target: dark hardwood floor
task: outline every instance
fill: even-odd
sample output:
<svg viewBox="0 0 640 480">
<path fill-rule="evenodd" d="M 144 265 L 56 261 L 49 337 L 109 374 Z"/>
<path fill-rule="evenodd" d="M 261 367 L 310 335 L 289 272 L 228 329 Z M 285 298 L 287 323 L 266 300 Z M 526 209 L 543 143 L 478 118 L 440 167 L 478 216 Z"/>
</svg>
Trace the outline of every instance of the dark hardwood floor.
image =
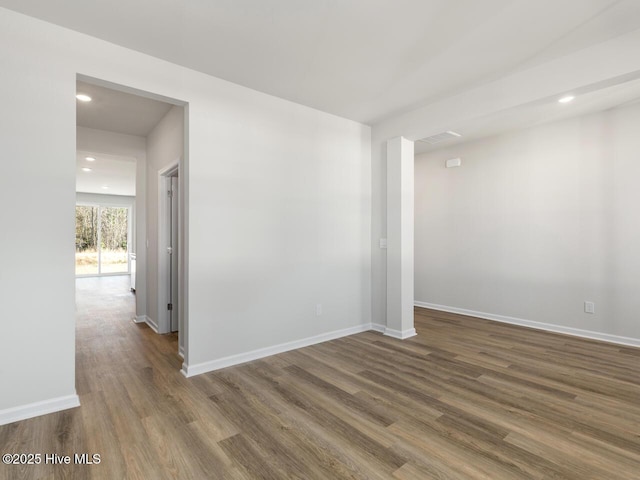
<svg viewBox="0 0 640 480">
<path fill-rule="evenodd" d="M 593 480 L 640 479 L 640 350 L 416 308 L 417 336 L 401 342 L 371 331 L 188 379 L 181 377 L 176 335 L 158 336 L 145 325 L 132 324 L 133 299 L 121 277 L 78 280 L 77 387 L 82 407 L 0 427 L 0 453 L 99 453 L 100 465 L 0 466 L 0 478 L 149 479 L 287 478 L 314 479 L 562 479 Z"/>
</svg>

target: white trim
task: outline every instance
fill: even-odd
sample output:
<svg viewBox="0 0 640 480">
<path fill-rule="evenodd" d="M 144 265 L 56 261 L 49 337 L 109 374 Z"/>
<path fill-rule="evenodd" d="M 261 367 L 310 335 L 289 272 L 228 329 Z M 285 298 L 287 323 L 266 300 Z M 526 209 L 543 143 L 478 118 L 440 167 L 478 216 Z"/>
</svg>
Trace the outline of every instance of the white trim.
<svg viewBox="0 0 640 480">
<path fill-rule="evenodd" d="M 182 187 L 182 178 L 184 174 L 182 170 L 182 155 L 158 172 L 158 245 L 157 249 L 158 301 L 158 316 L 157 331 L 164 334 L 172 331 L 167 306 L 171 301 L 167 286 L 170 280 L 167 274 L 170 258 L 167 254 L 167 248 L 170 242 L 168 231 L 169 225 L 169 209 L 167 191 L 171 189 L 171 178 L 176 172 L 179 179 L 178 212 L 178 234 L 179 242 L 177 254 L 178 258 L 178 306 L 176 310 L 179 326 L 182 322 L 182 302 L 184 302 L 180 280 L 184 278 L 180 252 L 183 248 L 182 241 L 182 227 L 180 198 Z"/>
<path fill-rule="evenodd" d="M 178 353 L 180 357 L 184 360 L 185 356 L 184 355 L 184 350 L 183 346 L 179 346 L 179 350 Z"/>
<path fill-rule="evenodd" d="M 105 194 L 98 194 L 82 192 L 76 192 L 76 205 L 98 206 L 119 207 L 133 207 L 136 196 Z"/>
<path fill-rule="evenodd" d="M 382 324 L 372 323 L 371 326 L 371 330 L 378 332 L 383 333 L 385 332 L 386 326 Z"/>
<path fill-rule="evenodd" d="M 412 337 L 417 335 L 415 328 L 408 329 L 403 331 L 387 328 L 385 327 L 383 332 L 385 336 L 390 336 L 390 337 L 402 340 Z"/>
<path fill-rule="evenodd" d="M 146 315 L 140 315 L 138 316 L 137 316 L 132 319 L 134 323 L 138 324 L 142 323 L 146 323 L 155 333 L 158 333 L 158 326 L 156 322 L 148 316 Z"/>
<path fill-rule="evenodd" d="M 173 163 L 158 172 L 158 181 L 157 238 L 157 307 L 158 321 L 155 331 L 163 334 L 170 332 L 169 317 L 167 305 L 170 301 L 167 290 L 168 280 L 167 271 L 169 263 L 167 248 L 169 244 L 167 228 L 168 228 L 168 199 L 167 192 L 170 187 L 170 174 L 178 169 L 178 165 Z"/>
<path fill-rule="evenodd" d="M 565 334 L 580 337 L 629 346 L 640 347 L 640 339 L 633 338 L 592 331 L 528 320 L 512 317 L 494 314 L 435 304 L 425 302 L 415 301 L 415 306 L 480 318 L 505 323 L 533 328 L 552 332 Z"/>
<path fill-rule="evenodd" d="M 69 396 L 60 397 L 2 410 L 0 410 L 0 425 L 4 425 L 18 421 L 24 420 L 38 416 L 52 413 L 81 406 L 77 393 Z"/>
<path fill-rule="evenodd" d="M 262 358 L 292 350 L 301 348 L 331 340 L 371 330 L 372 324 L 368 323 L 345 329 L 325 333 L 310 337 L 252 351 L 229 356 L 214 360 L 193 365 L 189 365 L 185 362 L 182 367 L 181 373 L 187 378 L 197 375 Z"/>
<path fill-rule="evenodd" d="M 153 320 L 153 319 L 146 315 L 145 316 L 145 321 L 150 328 L 156 333 L 159 333 L 159 330 L 157 322 Z"/>
<path fill-rule="evenodd" d="M 90 274 L 78 274 L 74 276 L 77 278 L 95 278 L 99 277 L 118 276 L 129 276 L 132 274 L 129 272 L 114 272 L 112 273 Z"/>
</svg>

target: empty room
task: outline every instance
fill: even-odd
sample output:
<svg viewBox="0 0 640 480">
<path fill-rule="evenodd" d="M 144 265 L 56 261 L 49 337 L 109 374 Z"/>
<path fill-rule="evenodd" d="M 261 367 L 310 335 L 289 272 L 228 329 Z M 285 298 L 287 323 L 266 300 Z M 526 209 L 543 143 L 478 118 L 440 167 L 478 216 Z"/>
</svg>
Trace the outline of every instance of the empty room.
<svg viewBox="0 0 640 480">
<path fill-rule="evenodd" d="M 111 2 L 0 0 L 0 133 L 3 171 L 0 287 L 4 310 L 0 373 L 0 479 L 341 479 L 640 479 L 640 190 L 640 3 L 634 0 L 409 0 L 404 2 L 301 0 Z"/>
</svg>

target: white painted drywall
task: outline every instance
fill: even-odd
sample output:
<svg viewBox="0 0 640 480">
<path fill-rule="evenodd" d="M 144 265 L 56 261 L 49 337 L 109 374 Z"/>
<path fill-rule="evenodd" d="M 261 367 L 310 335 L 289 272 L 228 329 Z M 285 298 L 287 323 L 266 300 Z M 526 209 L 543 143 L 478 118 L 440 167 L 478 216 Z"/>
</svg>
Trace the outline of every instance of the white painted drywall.
<svg viewBox="0 0 640 480">
<path fill-rule="evenodd" d="M 640 221 L 638 217 L 640 165 L 640 136 L 636 133 L 640 122 L 640 103 L 630 106 L 497 136 L 416 156 L 415 171 L 416 199 L 415 297 L 417 301 L 619 336 L 640 339 L 638 280 L 640 276 Z M 462 167 L 446 169 L 445 160 L 458 157 L 462 159 Z M 584 301 L 595 301 L 596 314 L 584 314 Z"/>
<path fill-rule="evenodd" d="M 629 33 L 558 58 L 523 69 L 502 78 L 472 87 L 457 95 L 444 98 L 376 124 L 372 128 L 372 237 L 371 241 L 372 255 L 371 265 L 372 273 L 372 318 L 374 324 L 386 326 L 386 251 L 379 248 L 379 238 L 386 238 L 386 141 L 392 138 L 402 136 L 411 140 L 416 140 L 457 127 L 466 123 L 480 121 L 484 118 L 533 102 L 555 100 L 559 95 L 627 75 L 634 76 L 640 69 L 640 28 Z"/>
<path fill-rule="evenodd" d="M 78 126 L 76 130 L 77 134 L 76 141 L 77 149 L 81 151 L 92 151 L 97 153 L 101 153 L 144 160 L 146 153 L 146 141 L 145 137 L 130 135 Z"/>
<path fill-rule="evenodd" d="M 112 195 L 106 194 L 95 194 L 80 192 L 76 192 L 76 202 L 79 204 L 92 205 L 121 206 L 134 207 L 135 196 Z"/>
<path fill-rule="evenodd" d="M 148 261 L 147 304 L 147 314 L 157 325 L 159 320 L 158 303 L 158 203 L 159 199 L 158 190 L 158 176 L 160 171 L 178 162 L 184 155 L 184 107 L 173 106 L 165 116 L 148 135 L 147 140 L 147 237 L 148 241 L 147 257 Z"/>
<path fill-rule="evenodd" d="M 28 40 L 34 30 L 20 31 L 24 26 L 23 18 L 0 9 L 0 89 L 3 93 L 3 104 L 0 114 L 3 187 L 0 191 L 0 246 L 0 302 L 3 306 L 2 343 L 0 350 L 0 411 L 41 401 L 55 401 L 75 394 L 75 313 L 74 302 L 75 160 L 75 103 L 67 101 L 69 95 L 73 96 L 75 79 L 66 62 L 59 62 L 39 49 L 50 44 L 40 33 Z M 39 51 L 33 56 L 29 51 Z M 10 19 L 18 19 L 16 25 Z"/>
<path fill-rule="evenodd" d="M 0 192 L 2 203 L 20 208 L 1 210 L 2 238 L 0 285 L 7 342 L 0 351 L 0 410 L 74 394 L 75 314 L 74 310 L 75 88 L 77 73 L 188 102 L 189 106 L 189 272 L 189 361 L 196 363 L 370 323 L 370 262 L 371 176 L 369 127 L 270 96 L 0 8 L 0 90 L 8 93 L 0 110 L 3 158 L 3 178 L 11 179 Z M 316 317 L 317 303 L 323 304 L 322 316 Z M 42 240 L 42 230 L 48 232 L 45 249 Z"/>
<path fill-rule="evenodd" d="M 387 271 L 388 279 L 387 302 L 387 322 L 385 334 L 404 339 L 416 334 L 414 327 L 414 149 L 413 142 L 401 137 L 397 137 L 387 142 L 387 210 L 389 214 L 387 218 Z"/>
<path fill-rule="evenodd" d="M 366 126 L 253 92 L 232 88 L 223 96 L 212 96 L 190 104 L 189 213 L 189 364 L 200 364 L 214 357 L 222 357 L 364 324 L 370 322 L 370 129 Z M 322 316 L 316 316 L 316 304 L 322 304 Z"/>
<path fill-rule="evenodd" d="M 146 162 L 146 138 L 84 127 L 76 127 L 76 146 L 78 150 L 132 158 L 136 158 L 136 195 L 133 208 L 133 223 L 134 227 L 131 252 L 137 254 L 136 265 L 137 270 L 136 277 L 136 316 L 141 317 L 147 314 L 147 278 L 146 267 L 147 263 L 146 254 Z"/>
</svg>

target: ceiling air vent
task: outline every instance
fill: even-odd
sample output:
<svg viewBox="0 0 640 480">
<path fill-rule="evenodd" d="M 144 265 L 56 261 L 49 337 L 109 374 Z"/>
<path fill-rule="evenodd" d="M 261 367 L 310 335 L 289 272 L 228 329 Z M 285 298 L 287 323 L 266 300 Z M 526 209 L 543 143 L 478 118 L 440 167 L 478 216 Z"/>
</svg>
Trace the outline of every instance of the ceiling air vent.
<svg viewBox="0 0 640 480">
<path fill-rule="evenodd" d="M 418 141 L 430 144 L 434 144 L 439 143 L 443 141 L 460 137 L 462 135 L 452 131 L 446 131 L 418 140 Z"/>
</svg>

